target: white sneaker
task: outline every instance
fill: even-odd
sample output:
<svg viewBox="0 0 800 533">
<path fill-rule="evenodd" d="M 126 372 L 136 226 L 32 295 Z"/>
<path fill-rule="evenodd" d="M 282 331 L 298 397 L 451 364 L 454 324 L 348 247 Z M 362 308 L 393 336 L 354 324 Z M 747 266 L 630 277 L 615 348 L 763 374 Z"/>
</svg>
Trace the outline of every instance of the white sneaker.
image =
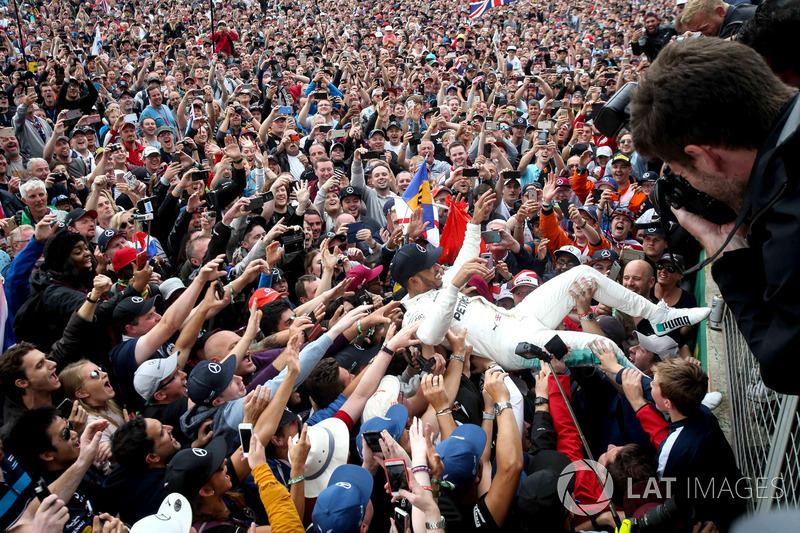
<svg viewBox="0 0 800 533">
<path fill-rule="evenodd" d="M 712 308 L 670 308 L 663 299 L 657 304 L 658 309 L 653 317 L 649 320 L 657 336 L 663 336 L 676 329 L 697 324 L 709 316 Z"/>
<path fill-rule="evenodd" d="M 722 393 L 715 391 L 707 393 L 701 403 L 709 409 L 709 410 L 713 411 L 721 404 L 722 398 Z"/>
</svg>

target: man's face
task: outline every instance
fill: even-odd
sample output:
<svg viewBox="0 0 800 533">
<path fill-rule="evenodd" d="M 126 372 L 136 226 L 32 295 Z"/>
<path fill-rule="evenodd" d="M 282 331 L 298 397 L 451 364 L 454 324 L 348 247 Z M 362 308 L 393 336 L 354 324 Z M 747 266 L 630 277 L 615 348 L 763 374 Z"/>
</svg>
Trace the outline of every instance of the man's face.
<svg viewBox="0 0 800 533">
<path fill-rule="evenodd" d="M 610 230 L 613 237 L 618 241 L 623 241 L 627 239 L 634 221 L 624 215 L 618 215 L 612 218 L 611 226 Z"/>
<path fill-rule="evenodd" d="M 84 236 L 88 240 L 86 241 L 90 241 L 94 238 L 96 231 L 96 225 L 94 219 L 90 216 L 86 215 L 75 221 L 72 227 L 78 233 Z"/>
<path fill-rule="evenodd" d="M 49 426 L 46 432 L 55 451 L 51 450 L 53 467 L 58 468 L 69 464 L 77 459 L 79 455 L 79 442 L 78 433 L 72 429 L 68 429 L 67 421 L 58 415 Z"/>
<path fill-rule="evenodd" d="M 12 137 L 3 137 L 3 148 L 7 154 L 14 156 L 19 155 L 19 144 L 15 137 L 11 136 Z"/>
<path fill-rule="evenodd" d="M 144 158 L 145 168 L 149 171 L 147 172 L 153 173 L 157 171 L 161 163 L 161 158 L 159 153 L 153 153 Z"/>
<path fill-rule="evenodd" d="M 420 272 L 413 277 L 421 284 L 420 292 L 426 292 L 430 290 L 439 289 L 442 285 L 442 278 L 443 272 L 441 267 L 439 264 L 435 264 L 427 269 Z"/>
<path fill-rule="evenodd" d="M 658 358 L 654 356 L 654 354 L 640 345 L 637 345 L 630 348 L 629 352 L 631 360 L 636 367 L 643 372 L 648 375 L 652 374 L 652 367 L 655 362 L 658 362 Z"/>
<path fill-rule="evenodd" d="M 658 28 L 659 20 L 655 17 L 646 17 L 644 24 L 647 32 L 651 34 L 655 33 Z"/>
<path fill-rule="evenodd" d="M 255 225 L 242 243 L 242 246 L 247 250 L 252 250 L 255 245 L 260 239 L 266 235 L 266 231 L 261 225 Z"/>
<path fill-rule="evenodd" d="M 158 140 L 162 147 L 166 151 L 171 151 L 174 147 L 174 135 L 170 132 L 165 132 L 158 135 Z"/>
<path fill-rule="evenodd" d="M 535 290 L 535 287 L 528 285 L 522 285 L 515 288 L 512 292 L 514 303 L 515 306 L 520 304 L 524 299 L 526 297 Z"/>
<path fill-rule="evenodd" d="M 611 173 L 614 178 L 621 187 L 625 184 L 629 183 L 629 177 L 632 169 L 631 165 L 625 162 L 621 161 L 617 161 L 612 164 Z"/>
<path fill-rule="evenodd" d="M 77 151 L 82 151 L 86 149 L 87 145 L 86 135 L 82 132 L 76 132 L 73 136 L 70 142 L 71 146 Z"/>
<path fill-rule="evenodd" d="M 241 340 L 241 337 L 232 331 L 226 330 L 222 330 L 209 337 L 204 351 L 206 360 L 212 360 L 221 361 L 230 353 Z M 247 376 L 257 369 L 251 358 L 249 351 L 247 351 L 242 361 L 237 367 L 235 374 L 239 376 Z"/>
<path fill-rule="evenodd" d="M 508 205 L 513 205 L 520 196 L 521 192 L 521 188 L 519 182 L 516 180 L 512 179 L 505 184 L 503 188 L 503 201 Z"/>
<path fill-rule="evenodd" d="M 154 88 L 150 90 L 149 89 L 148 94 L 149 100 L 151 105 L 156 108 L 161 106 L 163 99 L 161 92 L 158 88 Z"/>
<path fill-rule="evenodd" d="M 450 149 L 450 157 L 454 168 L 466 167 L 467 163 L 467 154 L 466 149 L 462 146 L 458 145 Z"/>
<path fill-rule="evenodd" d="M 657 409 L 662 412 L 667 412 L 668 410 L 663 396 L 660 389 L 660 383 L 659 379 L 657 375 L 655 375 L 653 380 L 651 383 L 651 394 Z"/>
<path fill-rule="evenodd" d="M 623 286 L 644 297 L 648 298 L 655 281 L 651 272 L 651 268 L 645 261 L 633 261 L 626 266 L 623 275 Z"/>
<path fill-rule="evenodd" d="M 45 358 L 45 354 L 38 350 L 32 350 L 22 357 L 22 366 L 23 372 L 26 377 L 27 387 L 33 391 L 42 392 L 51 392 L 60 389 L 60 381 L 55 373 L 56 367 L 56 363 Z"/>
<path fill-rule="evenodd" d="M 370 137 L 368 143 L 371 150 L 383 151 L 385 144 L 385 138 L 382 134 L 376 133 Z"/>
<path fill-rule="evenodd" d="M 402 172 L 396 176 L 397 185 L 398 189 L 402 192 L 406 190 L 411 181 L 413 177 L 410 172 Z"/>
<path fill-rule="evenodd" d="M 29 190 L 22 200 L 25 205 L 29 207 L 32 212 L 40 213 L 47 207 L 47 193 L 41 189 L 34 189 L 30 191 Z"/>
<path fill-rule="evenodd" d="M 341 199 L 341 205 L 344 213 L 348 214 L 352 216 L 358 220 L 360 218 L 361 202 L 360 198 L 356 196 L 349 196 Z"/>
<path fill-rule="evenodd" d="M 329 161 L 322 161 L 317 164 L 315 173 L 317 176 L 321 184 L 324 184 L 328 179 L 332 177 L 334 173 L 334 169 L 333 162 Z"/>
<path fill-rule="evenodd" d="M 593 263 L 591 266 L 596 270 L 607 277 L 614 262 L 609 259 L 603 259 Z"/>
<path fill-rule="evenodd" d="M 31 167 L 30 176 L 44 181 L 47 177 L 49 173 L 49 167 L 47 163 L 40 161 L 35 161 Z"/>
<path fill-rule="evenodd" d="M 391 176 L 389 171 L 386 167 L 382 166 L 376 166 L 372 172 L 372 182 L 374 188 L 380 191 L 388 191 L 391 183 Z"/>
<path fill-rule="evenodd" d="M 643 239 L 643 248 L 646 254 L 649 258 L 657 260 L 659 258 L 663 255 L 666 249 L 667 245 L 666 239 L 658 235 L 645 235 Z"/>
<path fill-rule="evenodd" d="M 720 28 L 725 15 L 725 9 L 719 6 L 712 14 L 700 13 L 696 14 L 692 19 L 685 24 L 685 31 L 698 32 L 708 37 L 715 37 L 719 35 Z"/>
<path fill-rule="evenodd" d="M 433 144 L 429 141 L 423 141 L 419 144 L 418 151 L 419 155 L 423 157 L 428 163 L 432 163 L 433 159 L 434 149 Z"/>
<path fill-rule="evenodd" d="M 572 254 L 566 253 L 557 253 L 555 259 L 556 257 L 556 262 L 554 268 L 558 275 L 571 269 L 580 265 L 580 263 Z"/>
<path fill-rule="evenodd" d="M 70 148 L 69 142 L 63 139 L 56 141 L 55 151 L 56 155 L 62 159 L 66 159 L 69 156 Z"/>
<path fill-rule="evenodd" d="M 304 223 L 307 224 L 312 234 L 312 238 L 316 243 L 320 237 L 322 226 L 322 221 L 319 215 L 315 213 L 307 213 L 304 217 Z"/>
<path fill-rule="evenodd" d="M 314 144 L 308 151 L 309 155 L 309 159 L 313 164 L 321 156 L 325 155 L 325 151 L 324 146 L 318 144 Z"/>
</svg>

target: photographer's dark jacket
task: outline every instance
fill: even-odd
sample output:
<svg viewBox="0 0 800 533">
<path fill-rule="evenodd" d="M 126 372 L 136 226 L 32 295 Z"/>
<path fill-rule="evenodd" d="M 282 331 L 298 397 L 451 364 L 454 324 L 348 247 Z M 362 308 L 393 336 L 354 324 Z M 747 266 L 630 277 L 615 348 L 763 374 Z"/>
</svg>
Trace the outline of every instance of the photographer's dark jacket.
<svg viewBox="0 0 800 533">
<path fill-rule="evenodd" d="M 631 41 L 631 50 L 634 55 L 639 55 L 644 53 L 651 62 L 655 60 L 658 54 L 670 41 L 677 33 L 673 25 L 670 24 L 659 27 L 655 35 L 651 35 L 645 32 L 639 41 Z M 645 43 L 641 44 L 642 40 Z"/>
<path fill-rule="evenodd" d="M 782 111 L 769 136 L 758 152 L 746 193 L 744 208 L 749 213 L 744 223 L 751 229 L 748 236 L 749 248 L 726 252 L 713 264 L 712 273 L 728 306 L 735 315 L 738 325 L 759 363 L 764 384 L 782 393 L 800 394 L 800 382 L 797 378 L 800 362 L 796 352 L 800 342 L 800 274 L 800 164 L 796 155 L 800 150 L 800 96 L 795 95 Z"/>
</svg>

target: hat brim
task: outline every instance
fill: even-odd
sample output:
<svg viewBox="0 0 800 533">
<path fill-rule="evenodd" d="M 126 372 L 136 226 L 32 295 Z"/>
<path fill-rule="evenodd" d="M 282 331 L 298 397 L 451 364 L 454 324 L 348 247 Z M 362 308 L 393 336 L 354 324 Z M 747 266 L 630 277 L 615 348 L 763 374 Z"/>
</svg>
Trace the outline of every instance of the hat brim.
<svg viewBox="0 0 800 533">
<path fill-rule="evenodd" d="M 430 268 L 434 265 L 438 263 L 440 259 L 443 252 L 443 248 L 437 246 L 437 248 L 427 253 L 425 262 L 423 262 L 415 272 L 402 280 L 398 279 L 395 280 L 403 284 L 408 281 L 407 280 L 423 271 L 424 271 Z"/>
<path fill-rule="evenodd" d="M 321 438 L 316 439 L 325 443 L 324 455 L 313 450 L 313 443 L 306 462 L 305 493 L 305 498 L 316 498 L 327 487 L 334 470 L 347 462 L 349 451 L 349 431 L 345 423 L 337 418 L 329 418 L 308 428 L 309 438 L 313 432 L 321 432 Z"/>
</svg>

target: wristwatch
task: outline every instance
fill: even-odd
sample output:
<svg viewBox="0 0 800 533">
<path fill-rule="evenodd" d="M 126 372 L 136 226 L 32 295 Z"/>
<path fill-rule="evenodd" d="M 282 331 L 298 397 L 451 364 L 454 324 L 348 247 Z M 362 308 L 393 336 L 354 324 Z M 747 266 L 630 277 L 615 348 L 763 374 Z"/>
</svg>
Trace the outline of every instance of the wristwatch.
<svg viewBox="0 0 800 533">
<path fill-rule="evenodd" d="M 393 349 L 392 351 L 385 343 L 381 346 L 380 350 L 389 355 L 391 356 L 389 357 L 393 357 L 397 354 L 396 353 Z"/>
<path fill-rule="evenodd" d="M 512 408 L 512 406 L 510 402 L 502 402 L 500 403 L 496 403 L 494 409 L 496 417 L 497 416 L 499 416 L 502 411 L 508 408 Z"/>
<path fill-rule="evenodd" d="M 581 321 L 591 321 L 595 319 L 596 317 L 594 313 L 595 312 L 589 312 L 583 315 L 580 315 L 579 317 Z"/>
<path fill-rule="evenodd" d="M 444 529 L 445 527 L 445 518 L 442 516 L 440 516 L 440 520 L 436 522 L 425 522 L 425 526 L 426 530 L 433 530 Z"/>
<path fill-rule="evenodd" d="M 549 398 L 544 397 L 540 396 L 537 396 L 534 401 L 534 405 L 538 407 L 538 406 L 548 404 L 549 406 Z"/>
<path fill-rule="evenodd" d="M 465 358 L 464 357 L 460 355 L 452 354 L 449 358 L 449 360 L 455 360 L 453 359 L 463 362 L 461 363 L 465 362 Z"/>
</svg>

